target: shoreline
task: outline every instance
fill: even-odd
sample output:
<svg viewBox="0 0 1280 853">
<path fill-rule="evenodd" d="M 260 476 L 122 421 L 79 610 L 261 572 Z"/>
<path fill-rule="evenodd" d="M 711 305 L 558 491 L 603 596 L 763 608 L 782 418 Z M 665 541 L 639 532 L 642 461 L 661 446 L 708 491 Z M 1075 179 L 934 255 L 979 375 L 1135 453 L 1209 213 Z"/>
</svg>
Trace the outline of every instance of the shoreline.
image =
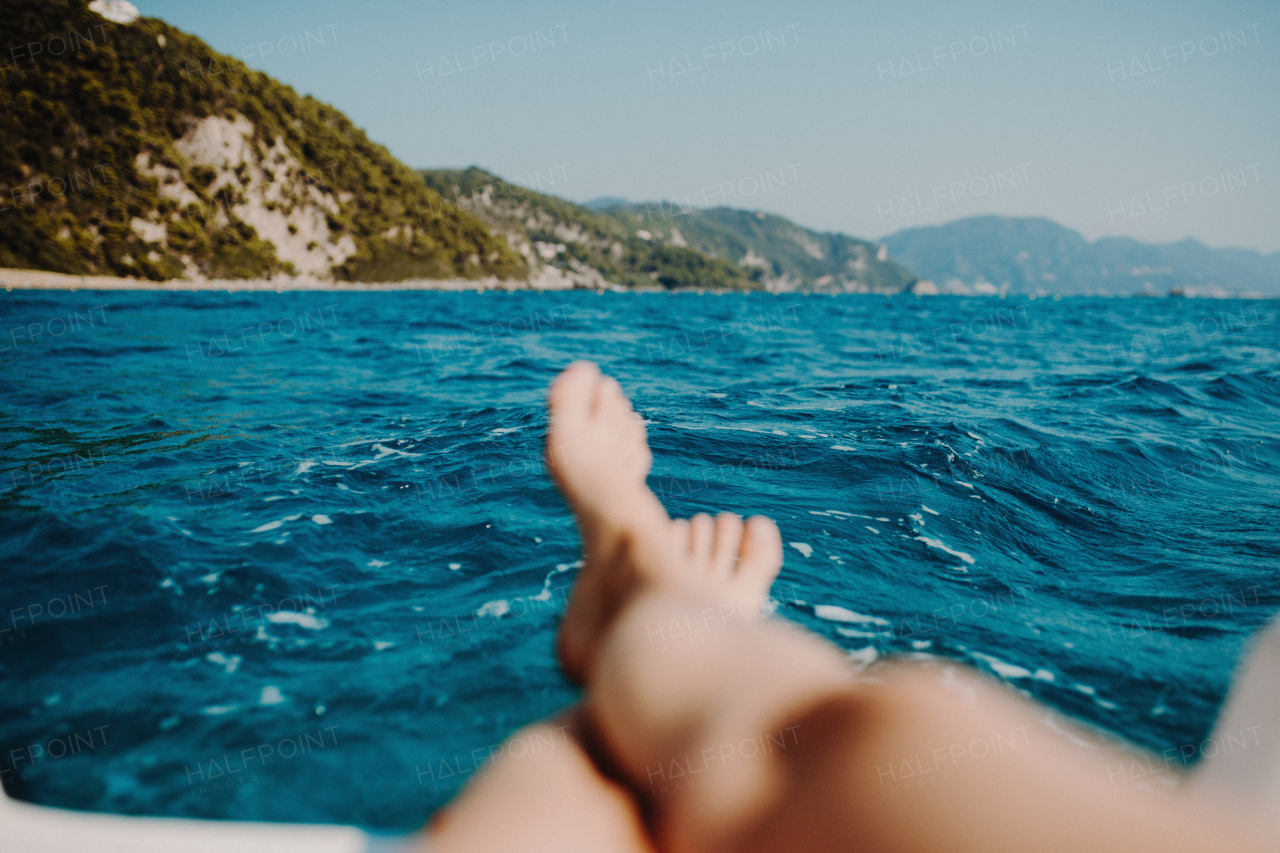
<svg viewBox="0 0 1280 853">
<path fill-rule="evenodd" d="M 302 278 L 270 280 L 172 280 L 164 281 L 106 276 L 83 276 L 34 270 L 0 268 L 0 288 L 6 291 L 21 290 L 106 290 L 110 291 L 225 292 L 387 292 L 420 291 L 458 292 L 474 290 L 478 292 L 595 292 L 681 294 L 759 293 L 766 295 L 841 296 L 863 296 L 890 297 L 907 294 L 922 298 L 930 296 L 951 296 L 1000 299 L 1021 297 L 1029 300 L 1075 298 L 1141 299 L 1158 298 L 1261 301 L 1280 299 L 1280 295 L 1249 292 L 1219 296 L 1204 295 L 1094 294 L 1010 293 L 988 294 L 913 294 L 910 289 L 896 293 L 831 293 L 820 291 L 719 290 L 711 288 L 668 290 L 662 287 L 630 288 L 614 285 L 604 288 L 584 288 L 572 286 L 539 286 L 528 281 L 499 279 L 492 277 L 475 279 L 409 280 L 397 282 L 361 283 Z"/>
<path fill-rule="evenodd" d="M 352 292 L 433 290 L 439 291 L 494 290 L 558 291 L 575 289 L 571 287 L 536 287 L 525 281 L 499 279 L 491 277 L 476 279 L 415 280 L 380 283 L 341 282 L 307 278 L 264 280 L 185 280 L 179 279 L 163 281 L 109 276 L 77 275 L 31 270 L 0 268 L 0 286 L 6 290 L 25 289 L 66 290 L 139 290 L 181 292 L 206 291 L 263 291 L 270 292 L 303 291 Z"/>
</svg>

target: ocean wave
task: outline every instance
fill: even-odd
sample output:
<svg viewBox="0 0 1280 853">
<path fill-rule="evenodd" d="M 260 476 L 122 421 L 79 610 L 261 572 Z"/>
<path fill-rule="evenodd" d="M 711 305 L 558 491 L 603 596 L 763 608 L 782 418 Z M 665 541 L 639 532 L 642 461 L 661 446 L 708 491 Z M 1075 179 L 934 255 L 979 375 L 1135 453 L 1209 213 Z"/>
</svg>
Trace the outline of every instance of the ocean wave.
<svg viewBox="0 0 1280 853">
<path fill-rule="evenodd" d="M 542 459 L 546 382 L 573 358 L 593 358 L 618 377 L 645 418 L 655 460 L 649 483 L 676 516 L 724 509 L 776 517 L 790 546 L 772 595 L 783 613 L 869 662 L 885 654 L 930 652 L 975 664 L 1073 715 L 1159 750 L 1207 731 L 1245 638 L 1280 605 L 1280 542 L 1274 522 L 1280 474 L 1280 356 L 1272 326 L 1252 323 L 1222 342 L 1192 340 L 1151 356 L 1132 345 L 1197 318 L 1195 300 L 1027 302 L 1027 323 L 977 334 L 990 303 L 946 297 L 924 300 L 726 296 L 394 294 L 112 293 L 105 323 L 72 340 L 22 347 L 22 359 L 0 363 L 0 516 L 5 638 L 0 667 L 10 688 L 0 700 L 0 753 L 56 727 L 110 726 L 111 762 L 41 766 L 16 783 L 20 796 L 83 808 L 213 817 L 319 819 L 407 829 L 454 788 L 420 786 L 414 767 L 499 742 L 512 728 L 554 711 L 577 695 L 556 670 L 552 638 L 580 557 L 575 529 Z M 250 785 L 204 794 L 183 772 L 237 750 L 332 727 L 338 742 L 306 758 L 276 763 Z M 8 293 L 5 309 L 16 325 L 82 307 L 86 294 Z M 327 771 L 368 793 L 376 808 L 336 796 L 301 812 L 310 780 Z M 328 324 L 278 341 L 241 331 L 321 309 Z M 796 319 L 784 327 L 745 322 L 783 308 Z M 552 307 L 557 313 L 533 333 L 519 323 Z M 212 334 L 242 349 L 219 355 Z"/>
</svg>

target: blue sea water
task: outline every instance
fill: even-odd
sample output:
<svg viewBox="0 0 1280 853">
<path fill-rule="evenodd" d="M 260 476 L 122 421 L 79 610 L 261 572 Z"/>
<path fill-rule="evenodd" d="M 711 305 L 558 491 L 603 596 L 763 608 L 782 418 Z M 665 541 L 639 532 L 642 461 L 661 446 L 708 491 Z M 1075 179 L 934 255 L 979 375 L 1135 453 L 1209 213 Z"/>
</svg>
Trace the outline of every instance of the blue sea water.
<svg viewBox="0 0 1280 853">
<path fill-rule="evenodd" d="M 1250 634 L 1280 608 L 1280 329 L 1278 301 L 1238 301 L 562 293 L 150 293 L 17 291 L 0 295 L 0 774 L 11 794 L 46 804 L 123 813 L 353 823 L 381 829 L 416 827 L 508 733 L 575 700 L 553 661 L 552 637 L 580 556 L 574 527 L 541 462 L 545 386 L 573 358 L 591 358 L 618 377 L 647 421 L 655 460 L 650 482 L 674 515 L 726 509 L 775 517 L 789 546 L 774 594 L 779 611 L 868 661 L 873 655 L 925 651 L 964 660 L 1074 716 L 1155 750 L 1202 742 Z"/>
</svg>

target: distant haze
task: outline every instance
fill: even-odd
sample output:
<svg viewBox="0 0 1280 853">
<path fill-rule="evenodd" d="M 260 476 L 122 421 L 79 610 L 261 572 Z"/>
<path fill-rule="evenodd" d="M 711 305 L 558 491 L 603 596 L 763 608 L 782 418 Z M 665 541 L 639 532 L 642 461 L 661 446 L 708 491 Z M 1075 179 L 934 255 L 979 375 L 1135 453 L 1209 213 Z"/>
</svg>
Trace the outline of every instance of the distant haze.
<svg viewBox="0 0 1280 853">
<path fill-rule="evenodd" d="M 884 243 L 892 257 L 922 277 L 931 280 L 945 293 L 995 292 L 1106 295 L 1132 294 L 1205 296 L 1250 295 L 1280 296 L 1280 254 L 1263 256 L 1253 250 L 1208 248 L 1191 238 L 1171 245 L 1154 245 L 1122 237 L 1105 237 L 1089 243 L 1079 233 L 1042 218 L 973 217 L 943 225 L 914 228 L 886 237 Z"/>
</svg>

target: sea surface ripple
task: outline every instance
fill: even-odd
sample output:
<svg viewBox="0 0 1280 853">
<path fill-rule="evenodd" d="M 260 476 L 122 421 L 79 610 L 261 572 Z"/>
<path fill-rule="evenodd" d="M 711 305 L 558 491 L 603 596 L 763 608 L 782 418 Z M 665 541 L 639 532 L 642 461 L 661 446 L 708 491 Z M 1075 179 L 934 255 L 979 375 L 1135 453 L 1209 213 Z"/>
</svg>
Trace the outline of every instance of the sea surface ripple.
<svg viewBox="0 0 1280 853">
<path fill-rule="evenodd" d="M 775 517 L 789 546 L 774 596 L 780 612 L 868 661 L 883 654 L 928 652 L 963 660 L 1082 720 L 1158 751 L 1204 739 L 1250 634 L 1280 608 L 1280 301 L 548 293 L 134 293 L 0 292 L 0 679 L 0 772 L 10 793 L 41 803 L 122 813 L 352 823 L 382 829 L 417 827 L 511 731 L 576 699 L 553 661 L 553 634 L 580 557 L 575 529 L 542 464 L 545 386 L 571 359 L 590 358 L 618 377 L 647 421 L 655 460 L 650 482 L 673 514 L 726 510 Z"/>
</svg>

